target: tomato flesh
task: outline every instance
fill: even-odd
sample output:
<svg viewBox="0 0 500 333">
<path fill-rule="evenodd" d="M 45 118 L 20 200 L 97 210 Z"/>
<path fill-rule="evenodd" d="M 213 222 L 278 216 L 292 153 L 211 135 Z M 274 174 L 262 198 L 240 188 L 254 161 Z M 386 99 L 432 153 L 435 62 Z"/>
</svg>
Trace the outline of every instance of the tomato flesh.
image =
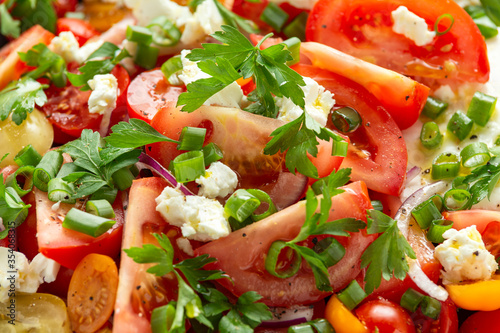
<svg viewBox="0 0 500 333">
<path fill-rule="evenodd" d="M 500 310 L 496 310 L 494 311 L 483 311 L 477 312 L 468 317 L 465 321 L 460 328 L 460 333 L 483 333 L 500 332 L 500 322 L 498 319 L 500 315 Z"/>
<path fill-rule="evenodd" d="M 458 321 L 457 308 L 453 302 L 449 297 L 445 302 L 441 302 L 441 311 L 438 319 L 436 320 L 423 315 L 420 308 L 416 312 L 411 315 L 413 321 L 417 332 L 428 333 L 454 333 L 458 332 Z"/>
<path fill-rule="evenodd" d="M 372 332 L 375 332 L 378 328 L 378 332 L 383 333 L 411 333 L 415 332 L 415 328 L 410 316 L 402 307 L 395 303 L 379 297 L 378 299 L 369 301 L 361 305 L 357 308 L 354 311 L 356 315 L 365 326 Z"/>
<path fill-rule="evenodd" d="M 78 42 L 81 47 L 91 38 L 95 36 L 99 35 L 99 32 L 95 29 L 86 21 L 80 19 L 72 18 L 61 18 L 57 20 L 56 27 L 57 35 L 64 31 L 71 31 L 75 37 Z"/>
</svg>

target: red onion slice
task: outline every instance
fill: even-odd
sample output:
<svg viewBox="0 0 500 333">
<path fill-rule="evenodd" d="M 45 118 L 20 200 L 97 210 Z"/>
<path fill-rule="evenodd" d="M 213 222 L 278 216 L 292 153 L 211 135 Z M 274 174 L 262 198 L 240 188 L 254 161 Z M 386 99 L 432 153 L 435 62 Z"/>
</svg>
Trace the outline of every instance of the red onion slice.
<svg viewBox="0 0 500 333">
<path fill-rule="evenodd" d="M 421 171 L 421 168 L 417 166 L 416 166 L 407 171 L 406 178 L 406 182 L 407 184 L 416 177 L 418 176 Z"/>
<path fill-rule="evenodd" d="M 273 314 L 274 319 L 267 321 L 262 322 L 260 326 L 262 327 L 275 328 L 284 328 L 304 323 L 311 320 L 313 316 L 314 310 L 312 306 L 306 306 L 294 306 L 289 308 L 281 307 L 271 307 L 270 309 Z"/>
</svg>

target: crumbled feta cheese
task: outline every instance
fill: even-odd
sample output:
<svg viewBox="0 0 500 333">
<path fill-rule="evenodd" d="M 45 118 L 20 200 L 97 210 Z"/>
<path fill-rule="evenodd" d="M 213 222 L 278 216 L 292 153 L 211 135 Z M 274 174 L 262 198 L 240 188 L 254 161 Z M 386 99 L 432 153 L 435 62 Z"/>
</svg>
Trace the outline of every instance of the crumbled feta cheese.
<svg viewBox="0 0 500 333">
<path fill-rule="evenodd" d="M 238 183 L 238 178 L 236 173 L 230 168 L 221 162 L 213 162 L 206 171 L 204 176 L 199 177 L 194 181 L 201 186 L 198 194 L 212 199 L 218 197 L 223 198 L 234 191 Z"/>
<path fill-rule="evenodd" d="M 181 37 L 181 42 L 188 45 L 194 43 L 202 38 L 215 32 L 222 29 L 220 27 L 225 23 L 214 1 L 217 0 L 205 0 L 200 4 L 198 5 L 194 14 L 191 18 L 187 20 L 184 31 Z"/>
<path fill-rule="evenodd" d="M 54 37 L 48 47 L 53 52 L 61 56 L 67 63 L 77 61 L 79 49 L 80 49 L 79 44 L 74 35 L 71 31 L 63 31 L 58 36 Z"/>
<path fill-rule="evenodd" d="M 97 113 L 102 115 L 106 113 L 111 113 L 116 107 L 116 102 L 118 94 L 118 85 L 117 80 L 115 76 L 111 74 L 106 74 L 102 75 L 95 75 L 93 79 L 89 80 L 88 83 L 92 91 L 88 101 L 89 109 L 89 113 Z"/>
<path fill-rule="evenodd" d="M 215 105 L 238 108 L 240 107 L 240 103 L 243 98 L 243 92 L 240 86 L 235 81 L 205 101 L 204 105 Z M 182 73 L 177 76 L 186 85 L 197 80 L 211 77 L 199 69 L 196 62 L 191 61 L 186 57 L 190 52 L 190 50 L 183 50 L 181 53 L 181 59 L 183 67 Z"/>
<path fill-rule="evenodd" d="M 5 247 L 0 247 L 0 303 L 8 301 L 9 297 L 18 292 L 35 293 L 41 283 L 45 282 L 49 283 L 55 281 L 60 265 L 53 260 L 45 257 L 40 253 L 35 256 L 30 264 L 24 253 L 13 251 Z"/>
<path fill-rule="evenodd" d="M 177 246 L 185 253 L 191 256 L 194 256 L 194 251 L 189 240 L 188 239 L 183 237 L 180 237 L 176 239 Z"/>
<path fill-rule="evenodd" d="M 228 235 L 231 231 L 229 224 L 224 214 L 224 207 L 216 200 L 198 196 L 185 196 L 179 191 L 170 187 L 166 187 L 156 199 L 157 206 L 156 209 L 165 219 L 168 223 L 181 227 L 182 235 L 186 238 L 205 242 L 217 239 Z"/>
<path fill-rule="evenodd" d="M 439 87 L 439 88 L 435 90 L 434 95 L 437 98 L 441 100 L 449 103 L 453 102 L 456 98 L 456 96 L 452 89 L 449 85 L 443 85 Z"/>
<path fill-rule="evenodd" d="M 435 31 L 429 31 L 428 26 L 424 19 L 415 14 L 411 12 L 404 6 L 399 6 L 396 10 L 391 13 L 394 23 L 392 29 L 396 34 L 401 34 L 415 42 L 416 46 L 423 46 L 431 43 L 434 38 L 436 34 Z"/>
<path fill-rule="evenodd" d="M 333 98 L 333 94 L 320 85 L 312 79 L 307 77 L 303 77 L 306 85 L 300 88 L 304 91 L 305 99 L 305 111 L 322 126 L 326 125 L 329 113 L 335 102 Z M 300 107 L 296 105 L 288 98 L 276 98 L 276 104 L 279 109 L 279 113 L 277 118 L 289 122 L 299 117 L 303 111 Z"/>
<path fill-rule="evenodd" d="M 182 6 L 173 1 L 167 0 L 150 0 L 146 1 L 140 0 L 125 0 L 124 2 L 127 7 L 131 9 L 134 16 L 137 20 L 138 25 L 145 26 L 149 24 L 154 19 L 160 16 L 165 16 L 179 27 L 183 27 L 192 16 L 192 14 L 187 6 Z"/>
<path fill-rule="evenodd" d="M 452 229 L 447 230 L 443 235 L 445 241 L 435 249 L 435 256 L 440 262 L 444 269 L 442 273 L 443 284 L 448 284 L 459 283 L 468 280 L 486 280 L 491 278 L 493 273 L 497 270 L 498 266 L 494 256 L 486 250 L 480 234 L 477 230 L 475 224 L 459 231 Z"/>
<path fill-rule="evenodd" d="M 81 63 L 85 62 L 90 55 L 98 49 L 104 44 L 103 40 L 92 41 L 85 44 L 80 48 L 75 56 L 75 61 L 76 61 L 81 64 Z"/>
</svg>

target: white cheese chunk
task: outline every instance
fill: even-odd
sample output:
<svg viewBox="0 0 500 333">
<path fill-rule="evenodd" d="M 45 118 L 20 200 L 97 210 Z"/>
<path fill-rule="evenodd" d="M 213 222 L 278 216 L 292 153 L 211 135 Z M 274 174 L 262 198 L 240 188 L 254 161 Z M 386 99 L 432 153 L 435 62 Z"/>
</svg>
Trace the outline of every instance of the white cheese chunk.
<svg viewBox="0 0 500 333">
<path fill-rule="evenodd" d="M 199 196 L 185 196 L 179 191 L 170 187 L 166 187 L 156 199 L 157 204 L 156 209 L 165 219 L 169 223 L 181 228 L 182 234 L 186 238 L 205 242 L 217 239 L 228 235 L 231 231 L 229 224 L 224 214 L 224 208 L 218 201 Z"/>
<path fill-rule="evenodd" d="M 189 19 L 192 18 L 192 14 L 187 6 L 182 6 L 173 1 L 167 0 L 150 0 L 146 1 L 140 0 L 125 0 L 124 2 L 127 7 L 131 9 L 134 16 L 137 20 L 138 25 L 145 26 L 149 24 L 154 19 L 160 16 L 165 16 L 179 27 L 184 26 Z"/>
<path fill-rule="evenodd" d="M 322 126 L 326 125 L 329 113 L 335 102 L 333 98 L 333 94 L 320 85 L 314 80 L 305 76 L 304 79 L 306 85 L 300 88 L 304 91 L 305 99 L 305 111 Z M 276 98 L 276 104 L 279 109 L 278 119 L 289 122 L 299 117 L 303 111 L 300 107 L 296 105 L 288 98 Z"/>
<path fill-rule="evenodd" d="M 71 31 L 62 31 L 58 36 L 54 37 L 48 47 L 53 52 L 61 56 L 67 63 L 76 61 L 80 63 L 78 55 L 79 53 L 80 46 L 74 35 Z"/>
<path fill-rule="evenodd" d="M 184 31 L 181 37 L 180 41 L 187 45 L 192 44 L 221 29 L 220 27 L 225 23 L 214 1 L 217 0 L 205 0 L 200 4 L 198 5 L 195 12 L 191 18 L 187 20 Z"/>
<path fill-rule="evenodd" d="M 221 162 L 213 162 L 206 171 L 204 176 L 199 177 L 194 181 L 201 186 L 198 194 L 212 199 L 218 197 L 223 198 L 234 191 L 238 183 L 238 178 L 236 173 L 230 168 Z"/>
<path fill-rule="evenodd" d="M 97 113 L 102 115 L 107 113 L 111 113 L 116 107 L 116 103 L 118 94 L 118 85 L 117 80 L 115 76 L 111 74 L 106 74 L 102 75 L 95 75 L 93 79 L 89 80 L 88 83 L 92 91 L 88 101 L 89 109 L 89 113 Z"/>
<path fill-rule="evenodd" d="M 458 283 L 469 280 L 485 280 L 490 279 L 498 267 L 497 263 L 494 256 L 486 250 L 480 234 L 477 230 L 475 224 L 459 231 L 455 229 L 449 229 L 443 234 L 444 242 L 435 248 L 435 257 L 439 260 L 443 267 L 442 276 L 443 284 L 449 284 Z"/>
<path fill-rule="evenodd" d="M 411 12 L 405 6 L 401 6 L 391 13 L 394 23 L 392 29 L 396 34 L 401 34 L 415 42 L 416 46 L 423 46 L 428 44 L 432 42 L 436 34 L 434 31 L 429 31 L 428 26 L 424 19 L 415 14 Z"/>
<path fill-rule="evenodd" d="M 96 41 L 92 41 L 88 42 L 85 44 L 80 48 L 75 56 L 75 61 L 76 61 L 81 64 L 82 63 L 86 61 L 88 57 L 98 49 L 104 44 L 104 40 L 98 40 Z"/>
<path fill-rule="evenodd" d="M 194 251 L 189 240 L 188 239 L 183 237 L 180 237 L 176 239 L 177 246 L 185 253 L 191 256 L 194 256 Z"/>
</svg>

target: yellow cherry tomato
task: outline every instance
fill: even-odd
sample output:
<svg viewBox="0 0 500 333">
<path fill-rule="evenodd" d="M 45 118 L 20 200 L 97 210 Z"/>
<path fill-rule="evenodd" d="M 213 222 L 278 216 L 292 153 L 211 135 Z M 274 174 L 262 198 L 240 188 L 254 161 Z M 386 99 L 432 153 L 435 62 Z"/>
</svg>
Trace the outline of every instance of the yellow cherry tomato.
<svg viewBox="0 0 500 333">
<path fill-rule="evenodd" d="M 361 322 L 336 296 L 332 296 L 328 302 L 325 311 L 325 317 L 330 323 L 334 328 L 336 333 L 368 333 L 368 330 Z"/>
<path fill-rule="evenodd" d="M 469 283 L 455 284 L 445 285 L 450 297 L 458 307 L 469 310 L 484 311 L 491 311 L 500 309 L 500 275 L 495 275 L 491 280 L 480 281 Z"/>
</svg>

